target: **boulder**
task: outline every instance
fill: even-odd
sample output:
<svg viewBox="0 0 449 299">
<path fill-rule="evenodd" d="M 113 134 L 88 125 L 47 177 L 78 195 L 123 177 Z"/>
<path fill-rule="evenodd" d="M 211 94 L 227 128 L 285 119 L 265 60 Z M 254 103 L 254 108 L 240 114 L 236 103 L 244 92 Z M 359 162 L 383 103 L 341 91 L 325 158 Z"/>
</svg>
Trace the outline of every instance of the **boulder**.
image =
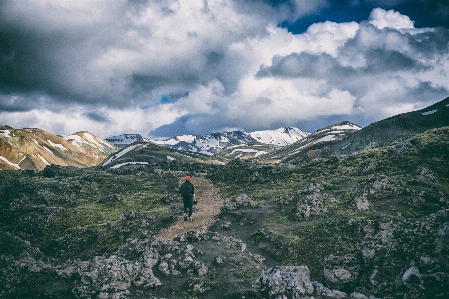
<svg viewBox="0 0 449 299">
<path fill-rule="evenodd" d="M 307 266 L 278 266 L 269 269 L 265 272 L 262 275 L 253 286 L 256 292 L 263 298 L 302 298 L 303 295 L 308 295 L 312 294 L 314 289 L 310 279 L 310 272 Z"/>
<path fill-rule="evenodd" d="M 327 286 L 333 289 L 341 289 L 345 290 L 354 286 L 358 280 L 361 267 L 361 262 L 359 258 L 351 254 L 343 256 L 338 256 L 330 255 L 325 258 L 324 275 L 325 282 Z"/>
<path fill-rule="evenodd" d="M 439 229 L 438 236 L 438 240 L 436 246 L 435 252 L 438 254 L 449 254 L 449 222 L 446 222 L 440 230 Z"/>
</svg>

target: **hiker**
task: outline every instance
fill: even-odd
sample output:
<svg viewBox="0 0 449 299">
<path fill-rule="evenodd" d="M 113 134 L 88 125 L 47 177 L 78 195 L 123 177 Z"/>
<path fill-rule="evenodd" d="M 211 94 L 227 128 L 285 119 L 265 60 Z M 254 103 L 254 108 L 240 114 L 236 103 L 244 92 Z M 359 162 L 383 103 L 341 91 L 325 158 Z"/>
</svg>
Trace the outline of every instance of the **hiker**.
<svg viewBox="0 0 449 299">
<path fill-rule="evenodd" d="M 194 186 L 191 182 L 191 178 L 188 174 L 185 179 L 185 181 L 181 186 L 180 188 L 180 192 L 183 198 L 184 208 L 184 221 L 192 220 L 192 212 L 194 196 Z"/>
</svg>

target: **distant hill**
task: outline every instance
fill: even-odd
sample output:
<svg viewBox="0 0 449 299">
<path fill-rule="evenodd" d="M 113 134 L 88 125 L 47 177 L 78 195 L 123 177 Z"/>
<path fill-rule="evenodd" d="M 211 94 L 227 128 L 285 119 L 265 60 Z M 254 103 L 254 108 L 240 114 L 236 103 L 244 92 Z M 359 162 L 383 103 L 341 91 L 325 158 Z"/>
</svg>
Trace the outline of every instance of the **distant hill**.
<svg viewBox="0 0 449 299">
<path fill-rule="evenodd" d="M 217 152 L 214 156 L 224 159 L 228 160 L 233 159 L 256 159 L 260 156 L 266 154 L 282 147 L 271 144 L 267 144 L 256 142 L 250 142 L 248 143 L 242 144 L 228 147 L 221 150 Z"/>
<path fill-rule="evenodd" d="M 100 166 L 115 169 L 128 165 L 149 165 L 166 163 L 167 164 L 197 163 L 214 164 L 224 164 L 221 160 L 204 154 L 177 150 L 153 143 L 153 142 L 140 141 L 131 144 L 110 155 L 109 157 L 102 162 Z"/>
<path fill-rule="evenodd" d="M 88 132 L 78 132 L 66 137 L 57 136 L 37 128 L 31 128 L 17 129 L 7 126 L 0 126 L 0 170 L 13 170 L 26 169 L 38 171 L 42 170 L 48 165 L 52 164 L 64 166 L 70 166 L 83 167 L 94 166 L 100 163 L 111 153 L 117 150 L 115 146 Z"/>
<path fill-rule="evenodd" d="M 424 109 L 401 114 L 373 123 L 344 139 L 329 146 L 326 150 L 329 153 L 348 154 L 360 151 L 366 148 L 380 147 L 389 145 L 394 142 L 404 142 L 416 135 L 424 132 L 430 129 L 441 127 L 449 125 L 449 97 L 439 102 Z"/>
</svg>

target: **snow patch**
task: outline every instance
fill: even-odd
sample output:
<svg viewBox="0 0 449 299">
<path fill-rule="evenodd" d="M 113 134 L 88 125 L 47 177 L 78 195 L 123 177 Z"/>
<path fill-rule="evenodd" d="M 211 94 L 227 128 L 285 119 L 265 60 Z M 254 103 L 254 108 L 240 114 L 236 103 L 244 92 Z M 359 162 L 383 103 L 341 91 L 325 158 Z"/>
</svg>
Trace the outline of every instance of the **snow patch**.
<svg viewBox="0 0 449 299">
<path fill-rule="evenodd" d="M 435 113 L 439 110 L 437 109 L 433 110 L 420 113 L 423 115 L 430 115 Z"/>
<path fill-rule="evenodd" d="M 43 146 L 43 148 L 53 155 L 55 154 L 50 150 L 50 149 L 45 146 Z"/>
<path fill-rule="evenodd" d="M 172 157 L 167 155 L 167 159 L 171 161 L 176 160 L 176 158 Z"/>
<path fill-rule="evenodd" d="M 129 146 L 125 148 L 121 151 L 117 153 L 116 153 L 103 164 L 103 166 L 104 166 L 119 158 L 127 153 L 131 151 L 135 148 L 139 146 L 141 144 L 134 144 L 136 145 Z"/>
<path fill-rule="evenodd" d="M 344 150 L 349 147 L 352 143 L 352 142 L 349 143 L 340 148 L 342 150 Z"/>
<path fill-rule="evenodd" d="M 71 142 L 70 143 L 74 146 L 80 148 L 82 147 L 78 144 L 79 143 L 75 141 L 77 140 L 71 140 Z"/>
<path fill-rule="evenodd" d="M 58 148 L 64 151 L 67 150 L 62 144 L 56 144 L 51 141 L 52 140 L 47 140 L 50 145 L 54 147 Z"/>
<path fill-rule="evenodd" d="M 300 140 L 309 135 L 308 133 L 304 132 L 298 128 L 287 128 L 283 127 L 285 128 L 281 128 L 274 130 L 255 131 L 248 134 L 262 143 L 269 144 L 273 144 L 277 145 L 284 146 L 288 145 Z"/>
<path fill-rule="evenodd" d="M 312 144 L 316 144 L 317 143 L 331 141 L 336 140 L 335 135 L 327 135 L 313 142 Z"/>
<path fill-rule="evenodd" d="M 345 125 L 333 126 L 332 129 L 341 130 L 359 130 L 362 128 L 356 125 L 347 124 Z"/>
<path fill-rule="evenodd" d="M 20 164 L 15 164 L 6 159 L 5 157 L 1 156 L 0 155 L 0 160 L 1 160 L 5 162 L 9 165 L 18 168 L 16 169 L 20 169 L 22 168 L 18 165 Z M 22 158 L 21 162 L 23 160 Z"/>
<path fill-rule="evenodd" d="M 125 165 L 147 165 L 150 163 L 146 162 L 125 162 L 127 163 L 123 163 L 112 166 L 111 169 L 117 169 Z"/>
<path fill-rule="evenodd" d="M 10 130 L 1 130 L 0 133 L 1 134 L 6 138 L 11 138 L 10 134 Z"/>
<path fill-rule="evenodd" d="M 38 156 L 42 161 L 44 164 L 49 165 L 51 164 L 43 157 L 39 154 L 38 155 Z"/>
<path fill-rule="evenodd" d="M 257 156 L 263 155 L 267 153 L 266 151 L 259 151 L 255 154 L 254 158 L 259 157 Z"/>
<path fill-rule="evenodd" d="M 231 154 L 235 152 L 259 152 L 258 150 L 252 149 L 236 149 L 234 150 L 233 150 Z"/>
<path fill-rule="evenodd" d="M 97 145 L 98 148 L 103 149 L 104 149 L 105 146 L 112 148 L 114 147 L 109 144 L 109 143 L 102 141 L 104 140 L 99 139 L 93 135 L 87 132 L 84 132 L 83 135 L 89 142 L 90 140 L 90 144 Z"/>
</svg>

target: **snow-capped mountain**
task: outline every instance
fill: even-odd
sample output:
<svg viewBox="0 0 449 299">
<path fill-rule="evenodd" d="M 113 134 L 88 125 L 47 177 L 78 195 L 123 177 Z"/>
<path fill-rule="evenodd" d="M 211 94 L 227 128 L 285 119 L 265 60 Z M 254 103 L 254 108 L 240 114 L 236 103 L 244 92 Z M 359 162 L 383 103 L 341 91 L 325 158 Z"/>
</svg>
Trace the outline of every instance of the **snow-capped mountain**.
<svg viewBox="0 0 449 299">
<path fill-rule="evenodd" d="M 212 155 L 225 148 L 233 146 L 256 142 L 260 143 L 280 146 L 284 146 L 295 142 L 309 135 L 298 128 L 286 127 L 275 130 L 257 131 L 249 133 L 241 131 L 225 132 L 221 132 L 210 134 L 204 136 L 196 135 L 182 135 L 161 141 L 152 141 L 158 144 L 175 149 Z"/>
<path fill-rule="evenodd" d="M 274 130 L 255 131 L 248 134 L 252 137 L 257 141 L 261 143 L 267 144 L 271 144 L 281 146 L 285 146 L 293 143 L 304 138 L 310 134 L 307 133 L 298 128 L 292 127 L 284 127 Z"/>
<path fill-rule="evenodd" d="M 121 135 L 109 137 L 105 139 L 108 142 L 118 147 L 123 147 L 127 146 L 127 145 L 137 141 L 151 141 L 151 140 L 139 134 L 123 134 Z"/>
<path fill-rule="evenodd" d="M 43 130 L 35 128 L 15 129 L 8 126 L 0 126 L 0 170 L 12 170 L 29 169 L 38 171 L 43 169 L 48 165 L 52 164 L 66 166 L 84 167 L 97 165 L 101 162 L 111 153 L 117 150 L 115 146 L 87 132 L 79 132 L 64 138 L 59 136 L 54 135 Z"/>
</svg>

